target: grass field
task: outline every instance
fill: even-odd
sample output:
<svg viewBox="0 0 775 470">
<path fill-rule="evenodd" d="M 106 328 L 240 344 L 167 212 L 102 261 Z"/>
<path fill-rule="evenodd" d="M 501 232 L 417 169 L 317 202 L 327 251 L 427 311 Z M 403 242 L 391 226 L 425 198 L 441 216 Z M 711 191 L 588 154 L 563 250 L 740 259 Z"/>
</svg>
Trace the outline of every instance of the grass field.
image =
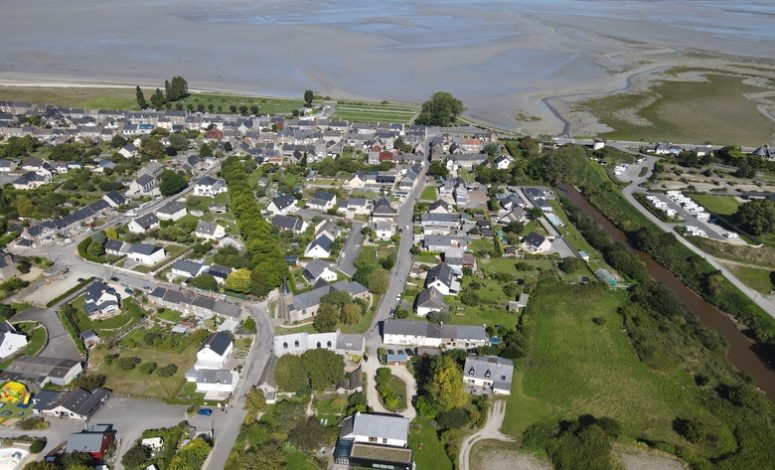
<svg viewBox="0 0 775 470">
<path fill-rule="evenodd" d="M 723 242 L 700 237 L 696 237 L 688 236 L 687 239 L 707 253 L 716 257 L 749 264 L 753 264 L 768 268 L 775 266 L 775 248 L 765 245 L 760 247 L 733 245 Z"/>
<path fill-rule="evenodd" d="M 700 143 L 758 145 L 771 140 L 775 128 L 775 124 L 759 112 L 753 102 L 745 98 L 744 94 L 766 91 L 764 89 L 744 84 L 743 78 L 717 74 L 708 74 L 704 82 L 665 81 L 657 83 L 648 93 L 624 93 L 588 100 L 580 104 L 578 108 L 590 112 L 615 130 L 604 134 L 607 138 L 626 140 L 693 142 Z M 633 113 L 637 118 L 647 120 L 649 124 L 622 117 L 626 113 Z"/>
<path fill-rule="evenodd" d="M 324 424 L 328 426 L 336 426 L 342 417 L 347 404 L 347 396 L 338 394 L 333 396 L 317 400 L 314 401 L 313 405 L 316 411 L 315 416 L 320 419 L 324 420 Z"/>
<path fill-rule="evenodd" d="M 411 121 L 418 109 L 416 105 L 392 103 L 364 102 L 355 102 L 341 101 L 337 103 L 334 118 L 357 122 L 408 123 Z"/>
<path fill-rule="evenodd" d="M 435 187 L 431 186 L 426 186 L 423 190 L 420 195 L 420 200 L 424 201 L 435 202 L 437 198 L 437 191 Z"/>
<path fill-rule="evenodd" d="M 413 452 L 413 456 L 417 469 L 452 470 L 453 466 L 442 444 L 438 439 L 434 425 L 426 418 L 422 417 L 418 417 L 411 423 L 409 438 L 409 446 Z"/>
<path fill-rule="evenodd" d="M 208 111 L 211 104 L 215 112 L 231 113 L 231 106 L 236 106 L 238 114 L 240 106 L 247 106 L 249 114 L 251 106 L 258 106 L 258 114 L 288 114 L 292 113 L 294 109 L 298 109 L 303 107 L 304 102 L 302 98 L 297 99 L 262 97 L 252 97 L 226 94 L 198 93 L 192 93 L 191 95 L 180 101 L 186 110 L 189 104 L 193 105 L 195 110 L 201 105 Z M 321 103 L 313 102 L 313 106 Z M 218 111 L 220 106 L 221 111 Z"/>
<path fill-rule="evenodd" d="M 29 102 L 35 104 L 48 104 L 89 109 L 123 109 L 138 110 L 134 88 L 89 88 L 39 87 L 0 87 L 0 100 L 12 100 Z M 148 97 L 152 91 L 148 89 L 143 91 Z"/>
<path fill-rule="evenodd" d="M 770 279 L 770 273 L 774 271 L 772 269 L 758 268 L 727 264 L 727 268 L 731 271 L 744 283 L 755 290 L 763 294 L 768 294 L 775 289 L 773 283 Z"/>
<path fill-rule="evenodd" d="M 723 215 L 731 215 L 735 213 L 740 204 L 734 197 L 706 194 L 691 194 L 690 196 L 693 200 L 707 209 L 711 213 Z"/>
<path fill-rule="evenodd" d="M 655 372 L 639 360 L 622 328 L 622 320 L 616 310 L 626 299 L 627 293 L 610 291 L 598 285 L 574 286 L 547 283 L 541 285 L 533 294 L 526 313 L 530 318 L 528 354 L 516 367 L 520 374 L 513 382 L 512 394 L 509 398 L 503 431 L 518 437 L 530 425 L 536 422 L 551 422 L 588 413 L 598 417 L 606 416 L 616 419 L 622 426 L 625 435 L 688 445 L 672 429 L 672 421 L 676 416 L 684 414 L 694 415 L 715 425 L 720 423 L 702 407 L 699 395 L 689 375 L 680 370 Z M 718 425 L 719 443 L 729 445 L 734 440 L 728 430 Z M 595 317 L 605 318 L 601 326 L 591 320 Z"/>
</svg>

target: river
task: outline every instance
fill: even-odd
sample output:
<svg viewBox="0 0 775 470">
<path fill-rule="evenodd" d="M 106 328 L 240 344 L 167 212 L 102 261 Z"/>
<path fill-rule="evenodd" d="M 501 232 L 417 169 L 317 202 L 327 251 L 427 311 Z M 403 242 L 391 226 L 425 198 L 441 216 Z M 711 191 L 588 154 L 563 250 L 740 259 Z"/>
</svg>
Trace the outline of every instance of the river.
<svg viewBox="0 0 775 470">
<path fill-rule="evenodd" d="M 731 319 L 686 286 L 673 274 L 657 262 L 649 255 L 633 248 L 645 265 L 648 272 L 655 281 L 671 290 L 688 309 L 705 326 L 719 333 L 727 343 L 727 358 L 738 370 L 744 372 L 754 378 L 759 388 L 763 390 L 771 400 L 775 400 L 775 373 L 753 349 L 754 342 L 740 331 Z M 626 243 L 631 246 L 625 233 L 617 227 L 589 202 L 581 193 L 571 186 L 563 185 L 560 189 L 565 196 L 598 224 L 614 240 Z"/>
</svg>

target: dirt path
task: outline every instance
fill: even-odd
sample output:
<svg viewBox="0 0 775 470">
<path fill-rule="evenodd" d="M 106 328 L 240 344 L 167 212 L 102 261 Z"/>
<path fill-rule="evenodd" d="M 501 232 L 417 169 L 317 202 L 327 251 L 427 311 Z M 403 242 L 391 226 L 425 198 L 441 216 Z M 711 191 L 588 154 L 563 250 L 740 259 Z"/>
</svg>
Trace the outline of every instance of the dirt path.
<svg viewBox="0 0 775 470">
<path fill-rule="evenodd" d="M 470 470 L 470 454 L 473 447 L 477 442 L 487 439 L 506 442 L 514 442 L 513 438 L 500 432 L 500 429 L 505 415 L 506 405 L 506 400 L 495 400 L 490 407 L 487 420 L 484 425 L 480 430 L 469 436 L 462 442 L 461 447 L 459 461 L 459 470 Z"/>
</svg>

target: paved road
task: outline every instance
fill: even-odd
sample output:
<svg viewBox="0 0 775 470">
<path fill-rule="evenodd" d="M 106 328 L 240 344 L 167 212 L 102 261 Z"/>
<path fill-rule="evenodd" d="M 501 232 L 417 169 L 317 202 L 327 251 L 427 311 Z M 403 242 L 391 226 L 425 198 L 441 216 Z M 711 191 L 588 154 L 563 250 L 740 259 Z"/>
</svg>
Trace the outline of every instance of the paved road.
<svg viewBox="0 0 775 470">
<path fill-rule="evenodd" d="M 646 217 L 659 227 L 662 231 L 673 233 L 677 240 L 693 252 L 707 261 L 745 295 L 760 307 L 772 317 L 775 318 L 775 302 L 763 296 L 749 287 L 741 281 L 726 267 L 722 264 L 714 257 L 706 253 L 691 243 L 678 233 L 673 230 L 673 225 L 664 222 L 659 219 L 637 201 L 633 194 L 637 192 L 646 192 L 639 185 L 647 180 L 651 175 L 655 163 L 658 159 L 653 156 L 649 156 L 640 166 L 648 165 L 649 170 L 644 176 L 634 178 L 630 185 L 624 188 L 623 194 L 627 201 Z"/>
<path fill-rule="evenodd" d="M 84 426 L 83 422 L 79 420 L 65 419 L 49 419 L 50 427 L 45 430 L 39 430 L 26 431 L 15 428 L 10 428 L 0 427 L 0 438 L 12 438 L 24 435 L 39 437 L 44 437 L 48 440 L 45 448 L 38 454 L 34 456 L 33 460 L 40 460 L 47 454 L 52 451 L 67 440 L 69 434 L 83 430 Z"/>
<path fill-rule="evenodd" d="M 459 470 L 469 470 L 470 453 L 476 443 L 483 440 L 496 440 L 506 442 L 514 442 L 513 438 L 500 432 L 505 414 L 506 406 L 506 401 L 502 399 L 496 399 L 491 404 L 489 411 L 487 420 L 482 428 L 478 431 L 464 439 L 461 445 L 459 457 Z"/>
<path fill-rule="evenodd" d="M 428 162 L 424 160 L 422 170 L 414 187 L 407 195 L 398 211 L 397 222 L 400 232 L 400 240 L 396 263 L 391 273 L 390 284 L 378 307 L 370 328 L 366 335 L 366 343 L 367 351 L 371 350 L 376 355 L 376 349 L 382 344 L 379 330 L 379 323 L 387 318 L 390 310 L 398 305 L 398 297 L 404 290 L 413 262 L 413 257 L 410 250 L 414 242 L 412 218 L 415 204 L 425 184 L 425 177 L 428 167 Z"/>
<path fill-rule="evenodd" d="M 338 269 L 347 275 L 351 277 L 355 274 L 356 270 L 354 263 L 357 257 L 363 242 L 364 237 L 361 231 L 364 225 L 363 223 L 353 221 L 350 232 L 348 236 L 338 259 L 337 264 Z"/>
<path fill-rule="evenodd" d="M 48 334 L 48 343 L 40 354 L 42 356 L 75 360 L 82 360 L 81 355 L 75 346 L 70 336 L 63 326 L 55 310 L 44 308 L 34 307 L 17 314 L 12 318 L 12 321 L 36 321 L 42 324 L 46 327 Z"/>
</svg>

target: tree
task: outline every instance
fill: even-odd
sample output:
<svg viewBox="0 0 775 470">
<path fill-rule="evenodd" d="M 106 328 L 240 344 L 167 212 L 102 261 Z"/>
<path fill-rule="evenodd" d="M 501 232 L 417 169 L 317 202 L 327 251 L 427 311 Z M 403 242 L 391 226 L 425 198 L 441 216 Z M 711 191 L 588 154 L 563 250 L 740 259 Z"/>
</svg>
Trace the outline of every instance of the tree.
<svg viewBox="0 0 775 470">
<path fill-rule="evenodd" d="M 300 422 L 289 431 L 288 436 L 289 441 L 295 444 L 304 451 L 309 451 L 316 450 L 320 445 L 324 443 L 327 437 L 326 427 L 321 424 L 319 419 L 311 416 L 304 421 Z"/>
<path fill-rule="evenodd" d="M 144 94 L 142 90 L 139 86 L 136 86 L 136 100 L 138 105 L 140 109 L 144 109 L 148 107 L 147 103 L 145 99 Z"/>
<path fill-rule="evenodd" d="M 141 361 L 140 357 L 132 356 L 130 357 L 122 357 L 117 360 L 117 363 L 120 369 L 126 371 L 134 369 Z"/>
<path fill-rule="evenodd" d="M 270 470 L 281 470 L 287 468 L 285 464 L 286 460 L 286 455 L 283 449 L 282 443 L 275 441 L 269 441 L 258 446 L 250 448 L 247 452 L 243 454 L 239 460 L 239 470 L 251 470 L 255 469 Z"/>
<path fill-rule="evenodd" d="M 87 465 L 91 464 L 93 460 L 92 456 L 88 453 L 84 452 L 69 452 L 71 453 L 66 453 L 60 458 L 60 463 L 67 468 L 68 468 L 80 465 Z"/>
<path fill-rule="evenodd" d="M 312 107 L 312 103 L 314 98 L 314 92 L 311 90 L 307 90 L 304 92 L 304 96 L 305 106 L 309 108 Z"/>
<path fill-rule="evenodd" d="M 156 370 L 157 374 L 161 377 L 169 377 L 173 375 L 177 372 L 177 366 L 174 364 L 168 364 Z"/>
<path fill-rule="evenodd" d="M 101 256 L 105 254 L 104 246 L 93 241 L 89 244 L 86 249 L 87 254 L 91 256 L 96 258 Z"/>
<path fill-rule="evenodd" d="M 357 304 L 353 303 L 349 303 L 342 309 L 341 318 L 342 322 L 349 325 L 355 324 L 359 322 L 361 318 L 361 309 Z"/>
<path fill-rule="evenodd" d="M 469 306 L 474 306 L 478 305 L 480 300 L 479 293 L 475 290 L 471 288 L 463 288 L 461 294 L 460 299 L 463 304 Z"/>
<path fill-rule="evenodd" d="M 447 126 L 453 123 L 457 117 L 464 110 L 463 104 L 460 100 L 455 98 L 448 92 L 435 92 L 429 100 L 423 103 L 419 114 L 415 121 L 415 124 L 436 126 Z"/>
<path fill-rule="evenodd" d="M 126 139 L 120 135 L 114 135 L 111 140 L 111 147 L 114 148 L 119 148 L 124 147 L 127 143 L 127 139 Z"/>
<path fill-rule="evenodd" d="M 199 152 L 200 156 L 205 157 L 212 157 L 213 153 L 211 147 L 205 143 L 202 143 L 200 147 Z"/>
<path fill-rule="evenodd" d="M 741 178 L 754 178 L 757 173 L 755 168 L 754 168 L 747 162 L 742 163 L 734 174 L 734 176 Z"/>
<path fill-rule="evenodd" d="M 251 271 L 243 268 L 232 271 L 227 277 L 225 283 L 226 289 L 240 293 L 249 293 L 251 289 Z"/>
<path fill-rule="evenodd" d="M 188 138 L 184 134 L 180 133 L 174 133 L 169 136 L 169 140 L 172 147 L 179 151 L 185 150 L 188 146 Z"/>
<path fill-rule="evenodd" d="M 295 392 L 304 387 L 309 387 L 309 380 L 303 366 L 301 357 L 295 355 L 287 354 L 279 357 L 275 370 L 275 382 L 280 389 L 286 391 Z"/>
<path fill-rule="evenodd" d="M 150 450 L 149 448 L 138 443 L 129 449 L 124 455 L 121 460 L 122 464 L 127 468 L 134 468 L 141 467 L 151 456 Z"/>
<path fill-rule="evenodd" d="M 251 105 L 250 107 L 250 111 L 252 115 L 258 115 L 259 111 L 259 107 L 256 105 Z"/>
<path fill-rule="evenodd" d="M 448 411 L 462 406 L 466 403 L 467 397 L 463 385 L 463 377 L 462 372 L 455 361 L 448 355 L 436 356 L 431 368 L 431 377 L 428 387 L 428 394 L 438 406 L 441 412 Z"/>
<path fill-rule="evenodd" d="M 446 166 L 442 162 L 435 161 L 430 164 L 428 172 L 429 176 L 446 178 L 448 176 L 449 172 Z"/>
<path fill-rule="evenodd" d="M 138 369 L 142 374 L 149 375 L 155 371 L 158 365 L 154 362 L 147 362 L 142 364 L 141 364 L 139 368 Z"/>
<path fill-rule="evenodd" d="M 153 136 L 146 139 L 142 142 L 141 148 L 141 152 L 145 155 L 151 158 L 156 159 L 160 159 L 166 157 L 166 152 L 164 147 L 161 143 L 158 137 Z"/>
<path fill-rule="evenodd" d="M 383 270 L 377 270 L 370 273 L 367 278 L 368 280 L 368 288 L 370 292 L 377 294 L 383 294 L 386 292 L 389 285 L 389 280 L 388 273 Z"/>
<path fill-rule="evenodd" d="M 333 332 L 339 320 L 339 310 L 332 304 L 322 303 L 313 321 L 313 325 L 316 331 L 321 332 Z"/>
<path fill-rule="evenodd" d="M 192 286 L 199 289 L 213 291 L 218 291 L 218 285 L 215 279 L 212 275 L 208 274 L 202 274 L 193 278 L 191 282 Z"/>
<path fill-rule="evenodd" d="M 151 98 L 150 103 L 153 108 L 160 109 L 163 107 L 166 102 L 163 92 L 157 87 L 155 91 Z"/>
<path fill-rule="evenodd" d="M 201 468 L 205 461 L 210 451 L 210 446 L 203 438 L 196 438 L 176 453 L 174 457 L 167 468 L 167 470 L 187 470 Z"/>
<path fill-rule="evenodd" d="M 248 411 L 244 423 L 249 424 L 255 421 L 257 418 L 258 413 L 264 410 L 266 406 L 265 398 L 263 392 L 259 389 L 255 387 L 251 387 L 246 395 L 245 409 Z"/>
<path fill-rule="evenodd" d="M 60 467 L 52 463 L 40 461 L 41 462 L 36 461 L 30 462 L 25 465 L 24 470 L 60 470 Z"/>
<path fill-rule="evenodd" d="M 181 191 L 187 187 L 187 181 L 182 175 L 170 170 L 164 170 L 160 177 L 159 190 L 163 196 L 167 196 L 175 194 Z"/>
<path fill-rule="evenodd" d="M 103 386 L 108 378 L 105 375 L 97 373 L 89 373 L 79 376 L 75 381 L 75 386 L 81 388 L 92 391 Z"/>
<path fill-rule="evenodd" d="M 758 200 L 750 201 L 740 205 L 735 215 L 735 218 L 742 228 L 753 235 L 760 235 L 769 233 L 775 231 L 775 201 L 762 199 Z"/>
<path fill-rule="evenodd" d="M 324 349 L 312 349 L 305 352 L 301 357 L 304 369 L 309 379 L 310 386 L 316 391 L 322 391 L 337 384 L 343 376 L 344 372 L 344 361 L 343 357 L 330 350 Z"/>
<path fill-rule="evenodd" d="M 692 418 L 685 419 L 681 418 L 676 418 L 673 422 L 673 429 L 679 434 L 689 441 L 689 442 L 696 443 L 705 438 L 707 434 L 707 430 L 705 425 L 702 421 Z"/>
</svg>

